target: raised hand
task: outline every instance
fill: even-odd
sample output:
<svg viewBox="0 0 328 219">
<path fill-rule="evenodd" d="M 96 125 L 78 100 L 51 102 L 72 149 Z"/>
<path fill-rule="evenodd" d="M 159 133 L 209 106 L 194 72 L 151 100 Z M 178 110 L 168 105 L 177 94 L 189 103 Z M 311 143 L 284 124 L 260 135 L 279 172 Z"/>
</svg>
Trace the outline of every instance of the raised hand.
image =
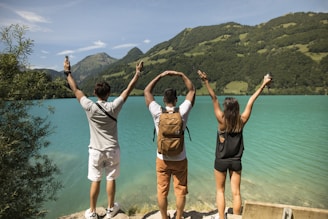
<svg viewBox="0 0 328 219">
<path fill-rule="evenodd" d="M 198 70 L 197 72 L 201 80 L 203 81 L 207 80 L 207 76 L 206 73 L 201 71 L 202 70 Z"/>
<path fill-rule="evenodd" d="M 136 64 L 136 74 L 137 72 L 140 76 L 141 72 L 142 70 L 143 72 L 143 66 L 144 68 L 143 63 L 144 65 L 143 61 L 140 61 L 140 62 Z"/>
</svg>

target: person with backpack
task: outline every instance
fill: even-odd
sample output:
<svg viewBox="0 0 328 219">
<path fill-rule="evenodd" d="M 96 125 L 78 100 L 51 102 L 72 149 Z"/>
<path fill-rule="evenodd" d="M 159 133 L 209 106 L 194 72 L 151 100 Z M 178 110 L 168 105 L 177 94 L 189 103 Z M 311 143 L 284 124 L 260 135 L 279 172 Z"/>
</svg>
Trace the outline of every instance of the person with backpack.
<svg viewBox="0 0 328 219">
<path fill-rule="evenodd" d="M 78 88 L 70 70 L 70 64 L 67 56 L 64 63 L 64 72 L 67 77 L 68 84 L 84 110 L 88 120 L 90 131 L 90 140 L 88 148 L 89 153 L 88 170 L 88 178 L 91 182 L 90 191 L 90 208 L 85 211 L 85 219 L 98 219 L 98 215 L 96 212 L 96 206 L 98 197 L 100 190 L 100 184 L 103 171 L 106 176 L 106 189 L 108 202 L 108 206 L 106 209 L 106 214 L 104 218 L 109 219 L 116 215 L 120 208 L 118 204 L 115 201 L 116 180 L 120 173 L 120 146 L 118 141 L 117 118 L 123 106 L 129 95 L 134 88 L 143 68 L 143 61 L 136 64 L 135 73 L 128 85 L 122 92 L 121 94 L 112 101 L 108 101 L 111 89 L 110 85 L 106 82 L 100 82 L 95 85 L 94 93 L 97 98 L 96 103 L 90 99 Z"/>
<path fill-rule="evenodd" d="M 146 104 L 152 116 L 154 122 L 157 135 L 157 153 L 156 164 L 157 186 L 157 199 L 160 212 L 162 219 L 171 218 L 167 211 L 168 202 L 167 197 L 169 192 L 171 177 L 173 178 L 174 191 L 176 199 L 176 218 L 182 218 L 186 200 L 186 196 L 188 192 L 187 182 L 188 168 L 186 153 L 186 149 L 184 141 L 184 131 L 186 127 L 188 116 L 195 102 L 195 88 L 192 82 L 184 73 L 175 71 L 166 71 L 156 76 L 144 89 L 144 95 Z M 161 78 L 167 77 L 168 76 L 181 77 L 188 91 L 183 102 L 177 107 L 177 102 L 178 100 L 176 90 L 172 88 L 165 88 L 163 100 L 165 107 L 163 107 L 156 102 L 152 93 L 154 87 Z"/>
<path fill-rule="evenodd" d="M 214 113 L 219 124 L 217 133 L 216 150 L 214 166 L 214 172 L 216 183 L 216 199 L 218 211 L 218 215 L 215 216 L 215 219 L 225 219 L 225 184 L 227 172 L 229 169 L 229 172 L 233 202 L 233 214 L 241 215 L 241 204 L 242 204 L 240 192 L 240 187 L 242 167 L 241 159 L 243 154 L 244 147 L 243 140 L 243 129 L 250 117 L 253 105 L 255 101 L 265 87 L 268 86 L 272 79 L 271 76 L 266 77 L 265 76 L 261 85 L 249 99 L 243 112 L 240 115 L 239 108 L 239 104 L 236 98 L 230 97 L 225 98 L 223 105 L 223 111 L 221 110 L 219 101 L 208 81 L 206 73 L 198 70 L 198 74 L 200 78 L 205 84 L 213 103 Z"/>
</svg>

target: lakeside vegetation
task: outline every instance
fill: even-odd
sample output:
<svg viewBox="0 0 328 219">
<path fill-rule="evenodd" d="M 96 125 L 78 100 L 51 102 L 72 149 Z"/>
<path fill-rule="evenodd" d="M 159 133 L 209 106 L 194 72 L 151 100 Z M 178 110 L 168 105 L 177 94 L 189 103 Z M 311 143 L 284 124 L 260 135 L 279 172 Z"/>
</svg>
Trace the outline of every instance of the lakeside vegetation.
<svg viewBox="0 0 328 219">
<path fill-rule="evenodd" d="M 0 173 L 1 177 L 0 184 L 0 192 L 2 196 L 0 200 L 0 218 L 42 218 L 48 213 L 44 207 L 44 203 L 52 200 L 56 200 L 56 192 L 62 188 L 62 184 L 58 180 L 59 169 L 48 156 L 42 153 L 42 150 L 47 147 L 50 143 L 47 138 L 53 130 L 50 123 L 46 118 L 35 115 L 31 112 L 33 107 L 45 107 L 41 101 L 31 101 L 54 95 L 52 91 L 63 91 L 62 87 L 57 87 L 58 79 L 52 80 L 46 73 L 29 71 L 25 67 L 33 46 L 33 40 L 25 39 L 26 28 L 19 25 L 11 25 L 1 29 L 1 35 L 0 42 L 4 45 L 4 49 L 0 55 L 0 120 L 1 124 L 0 129 Z M 48 112 L 52 112 L 50 107 Z"/>
</svg>

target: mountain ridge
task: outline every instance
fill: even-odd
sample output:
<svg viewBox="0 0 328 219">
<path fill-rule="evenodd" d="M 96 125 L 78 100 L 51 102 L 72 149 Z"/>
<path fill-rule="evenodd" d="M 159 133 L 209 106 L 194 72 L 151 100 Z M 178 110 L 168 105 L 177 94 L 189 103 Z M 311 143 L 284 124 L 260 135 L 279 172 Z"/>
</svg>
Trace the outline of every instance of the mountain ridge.
<svg viewBox="0 0 328 219">
<path fill-rule="evenodd" d="M 182 71 L 193 80 L 197 89 L 202 91 L 203 87 L 195 71 L 199 68 L 207 72 L 209 78 L 215 89 L 217 94 L 229 94 L 246 95 L 252 93 L 267 72 L 272 72 L 275 83 L 269 94 L 327 94 L 328 62 L 328 13 L 298 12 L 284 15 L 254 26 L 244 25 L 233 22 L 229 22 L 215 25 L 186 28 L 169 40 L 159 43 L 143 54 L 137 47 L 131 49 L 126 56 L 107 65 L 102 68 L 79 77 L 82 87 L 87 93 L 91 93 L 96 80 L 109 80 L 114 94 L 122 91 L 129 81 L 135 68 L 135 63 L 142 59 L 145 64 L 145 70 L 136 87 L 140 95 L 148 82 L 159 73 L 167 69 Z M 176 82 L 173 78 L 164 79 L 154 91 L 155 94 L 161 94 L 162 88 L 174 84 L 180 94 L 184 94 L 184 84 Z M 246 87 L 240 88 L 232 83 L 236 81 L 243 82 Z M 78 68 L 74 64 L 72 68 L 74 75 L 78 75 Z M 229 90 L 231 86 L 235 88 Z"/>
</svg>

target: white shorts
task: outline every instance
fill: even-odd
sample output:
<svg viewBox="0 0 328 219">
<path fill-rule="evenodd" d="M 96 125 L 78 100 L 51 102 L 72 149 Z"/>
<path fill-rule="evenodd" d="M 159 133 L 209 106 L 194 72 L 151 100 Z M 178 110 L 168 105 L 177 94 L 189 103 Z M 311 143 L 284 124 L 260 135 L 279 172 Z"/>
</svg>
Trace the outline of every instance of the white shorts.
<svg viewBox="0 0 328 219">
<path fill-rule="evenodd" d="M 105 171 L 107 181 L 108 180 L 114 180 L 119 176 L 120 172 L 120 149 L 118 148 L 103 152 L 89 148 L 88 174 L 88 179 L 92 181 L 101 181 L 103 168 Z"/>
</svg>

